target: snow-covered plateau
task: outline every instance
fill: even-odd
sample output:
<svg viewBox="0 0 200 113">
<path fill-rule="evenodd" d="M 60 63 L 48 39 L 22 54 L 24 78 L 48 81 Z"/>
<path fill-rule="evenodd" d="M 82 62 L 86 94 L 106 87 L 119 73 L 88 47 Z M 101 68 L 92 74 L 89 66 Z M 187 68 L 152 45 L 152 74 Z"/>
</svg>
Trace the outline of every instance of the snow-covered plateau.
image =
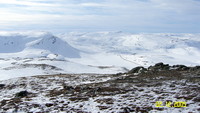
<svg viewBox="0 0 200 113">
<path fill-rule="evenodd" d="M 32 31 L 26 32 L 5 32 L 1 31 L 0 37 L 0 112 L 5 113 L 20 112 L 29 112 L 38 113 L 42 112 L 49 113 L 49 112 L 56 113 L 60 112 L 73 113 L 125 113 L 136 112 L 145 113 L 149 112 L 178 113 L 195 113 L 200 112 L 200 65 L 200 38 L 200 34 L 155 33 L 147 34 L 144 33 L 136 34 L 120 32 L 95 32 L 91 33 L 83 32 L 74 32 L 54 35 L 48 32 L 36 32 Z M 178 107 L 174 105 L 177 101 L 186 103 L 185 107 Z M 163 107 L 155 107 L 156 102 L 163 102 Z M 169 108 L 169 104 L 165 105 L 167 103 L 171 103 Z"/>
</svg>

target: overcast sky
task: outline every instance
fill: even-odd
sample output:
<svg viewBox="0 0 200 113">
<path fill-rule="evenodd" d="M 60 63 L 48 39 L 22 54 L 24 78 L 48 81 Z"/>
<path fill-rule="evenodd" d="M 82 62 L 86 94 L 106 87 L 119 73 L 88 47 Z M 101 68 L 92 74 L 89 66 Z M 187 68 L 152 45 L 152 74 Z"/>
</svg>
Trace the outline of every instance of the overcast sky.
<svg viewBox="0 0 200 113">
<path fill-rule="evenodd" d="M 93 31 L 121 31 L 137 33 L 167 32 L 178 33 L 200 33 L 200 0 L 0 0 L 0 31 L 42 30 L 54 32 L 86 31 L 88 32 Z"/>
</svg>

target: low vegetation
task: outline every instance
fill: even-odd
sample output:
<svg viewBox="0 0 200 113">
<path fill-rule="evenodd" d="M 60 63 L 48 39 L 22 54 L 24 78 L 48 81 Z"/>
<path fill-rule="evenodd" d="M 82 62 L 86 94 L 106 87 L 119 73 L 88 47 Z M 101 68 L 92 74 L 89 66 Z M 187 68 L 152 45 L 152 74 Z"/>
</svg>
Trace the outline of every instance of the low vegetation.
<svg viewBox="0 0 200 113">
<path fill-rule="evenodd" d="M 189 67 L 182 65 L 177 65 L 171 66 L 167 64 L 158 63 L 153 66 L 147 67 L 149 68 L 139 67 L 134 68 L 126 73 L 120 73 L 112 75 L 107 74 L 71 74 L 55 75 L 37 76 L 18 78 L 0 82 L 0 88 L 1 92 L 0 97 L 0 112 L 59 112 L 63 111 L 68 112 L 85 113 L 96 112 L 109 113 L 113 112 L 120 113 L 125 113 L 136 112 L 147 113 L 151 111 L 176 112 L 200 112 L 200 66 L 193 67 Z M 187 107 L 173 107 L 173 105 L 176 101 L 187 102 Z M 163 107 L 156 107 L 155 104 L 158 101 L 162 102 Z M 171 107 L 168 107 L 164 104 L 167 102 L 172 102 Z"/>
</svg>

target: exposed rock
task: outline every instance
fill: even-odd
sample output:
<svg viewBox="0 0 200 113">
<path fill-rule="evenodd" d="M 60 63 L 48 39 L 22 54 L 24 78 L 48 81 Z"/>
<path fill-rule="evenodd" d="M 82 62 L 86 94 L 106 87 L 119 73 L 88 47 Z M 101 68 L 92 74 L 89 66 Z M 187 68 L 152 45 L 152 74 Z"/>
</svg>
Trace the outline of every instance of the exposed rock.
<svg viewBox="0 0 200 113">
<path fill-rule="evenodd" d="M 132 69 L 128 72 L 129 74 L 140 73 L 145 73 L 143 72 L 147 71 L 147 69 L 141 66 L 137 67 L 136 67 Z"/>
<path fill-rule="evenodd" d="M 154 65 L 155 66 L 150 66 L 148 69 L 148 70 L 155 71 L 167 70 L 171 69 L 170 68 L 169 64 L 165 64 L 161 62 Z"/>
<path fill-rule="evenodd" d="M 0 105 L 2 106 L 6 105 L 7 101 L 8 100 L 3 100 L 0 102 L 1 104 Z"/>
<path fill-rule="evenodd" d="M 54 105 L 53 103 L 46 103 L 45 105 L 48 107 L 50 107 Z"/>
<path fill-rule="evenodd" d="M 69 86 L 63 85 L 63 87 L 64 89 L 70 91 L 75 89 L 71 86 Z"/>
<path fill-rule="evenodd" d="M 104 110 L 109 108 L 109 106 L 96 106 L 99 107 L 100 110 Z"/>
<path fill-rule="evenodd" d="M 198 102 L 200 102 L 200 96 L 198 96 L 194 98 L 193 101 Z"/>
<path fill-rule="evenodd" d="M 71 97 L 73 98 L 69 98 L 69 100 L 74 101 L 88 101 L 90 99 L 86 97 Z"/>
<path fill-rule="evenodd" d="M 192 67 L 188 70 L 191 71 L 200 71 L 200 66 L 194 66 L 196 67 Z"/>
<path fill-rule="evenodd" d="M 20 92 L 15 94 L 15 98 L 16 97 L 22 98 L 27 96 L 29 92 L 25 91 L 20 91 Z"/>
<path fill-rule="evenodd" d="M 109 98 L 106 98 L 102 99 L 98 99 L 95 101 L 101 104 L 105 104 L 103 103 L 109 104 L 113 104 L 114 100 L 115 99 Z"/>
<path fill-rule="evenodd" d="M 175 84 L 170 84 L 169 88 L 170 87 L 175 87 Z"/>
<path fill-rule="evenodd" d="M 0 89 L 6 86 L 5 85 L 5 84 L 0 84 Z"/>
<path fill-rule="evenodd" d="M 131 108 L 127 107 L 125 107 L 120 109 L 123 109 L 123 113 L 128 113 L 136 111 L 135 110 Z"/>
<path fill-rule="evenodd" d="M 179 71 L 186 71 L 190 69 L 190 68 L 184 65 L 174 65 L 171 67 Z"/>
<path fill-rule="evenodd" d="M 5 86 L 1 89 L 2 93 L 0 95 L 2 98 L 0 106 L 0 112 L 8 112 L 8 110 L 12 112 L 33 112 L 32 109 L 37 109 L 37 112 L 62 112 L 89 113 L 94 111 L 93 107 L 98 112 L 103 112 L 110 113 L 114 112 L 119 113 L 142 112 L 140 113 L 157 112 L 168 112 L 169 109 L 170 108 L 163 107 L 155 107 L 156 101 L 161 101 L 163 106 L 165 106 L 165 102 L 171 102 L 172 104 L 176 101 L 180 101 L 187 102 L 187 106 L 190 106 L 183 109 L 178 108 L 174 108 L 169 111 L 172 113 L 177 111 L 177 109 L 181 112 L 190 112 L 189 110 L 191 109 L 195 112 L 197 112 L 200 100 L 199 96 L 200 90 L 199 77 L 199 67 L 189 67 L 182 65 L 169 66 L 168 64 L 158 63 L 147 70 L 143 67 L 137 67 L 131 70 L 130 74 L 126 73 L 112 74 L 104 74 L 100 75 L 94 74 L 84 74 L 48 75 L 42 76 L 24 77 L 19 79 L 15 79 L 10 82 L 0 81 L 2 84 L 6 83 L 6 88 Z M 28 88 L 32 93 L 25 91 L 18 92 L 17 90 L 25 87 L 27 83 L 27 79 L 30 84 Z M 48 103 L 41 103 L 39 100 L 41 99 Z M 14 93 L 19 98 L 12 98 Z M 182 71 L 188 68 L 192 71 Z M 139 75 L 134 74 L 139 72 Z M 11 96 L 11 99 L 7 98 Z M 47 87 L 52 86 L 54 87 Z"/>
</svg>

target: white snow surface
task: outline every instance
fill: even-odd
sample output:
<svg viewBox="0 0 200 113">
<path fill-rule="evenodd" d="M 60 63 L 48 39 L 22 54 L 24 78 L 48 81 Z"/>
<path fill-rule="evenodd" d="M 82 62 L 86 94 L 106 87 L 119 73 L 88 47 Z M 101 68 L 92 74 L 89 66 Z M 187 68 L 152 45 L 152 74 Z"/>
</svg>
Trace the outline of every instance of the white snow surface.
<svg viewBox="0 0 200 113">
<path fill-rule="evenodd" d="M 169 33 L 135 34 L 120 32 L 96 32 L 92 33 L 76 32 L 61 34 L 54 35 L 48 32 L 0 32 L 0 80 L 24 76 L 39 75 L 47 74 L 64 73 L 113 73 L 124 72 L 137 66 L 142 66 L 146 67 L 154 64 L 160 62 L 171 64 L 183 64 L 189 66 L 200 65 L 200 34 L 179 34 Z"/>
<path fill-rule="evenodd" d="M 88 64 L 93 65 L 97 64 L 106 65 L 112 65 L 122 67 L 126 67 L 128 70 L 136 66 L 142 66 L 147 67 L 156 63 L 161 62 L 167 63 L 172 65 L 177 64 L 181 64 L 189 66 L 199 65 L 200 63 L 200 34 L 185 34 L 163 33 L 159 33 L 143 34 L 145 33 L 138 34 L 134 34 L 119 32 L 106 32 L 84 33 L 78 33 L 74 32 L 72 33 L 62 34 L 58 36 L 67 41 L 69 44 L 78 49 L 84 51 L 81 55 L 82 57 L 78 59 L 69 59 L 75 62 L 76 61 L 82 64 Z"/>
</svg>

